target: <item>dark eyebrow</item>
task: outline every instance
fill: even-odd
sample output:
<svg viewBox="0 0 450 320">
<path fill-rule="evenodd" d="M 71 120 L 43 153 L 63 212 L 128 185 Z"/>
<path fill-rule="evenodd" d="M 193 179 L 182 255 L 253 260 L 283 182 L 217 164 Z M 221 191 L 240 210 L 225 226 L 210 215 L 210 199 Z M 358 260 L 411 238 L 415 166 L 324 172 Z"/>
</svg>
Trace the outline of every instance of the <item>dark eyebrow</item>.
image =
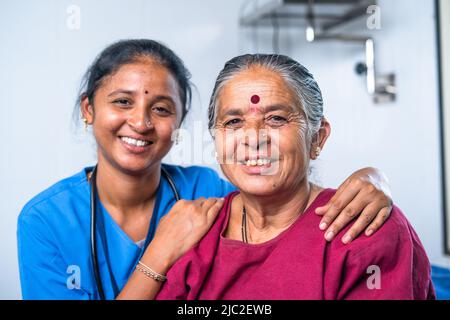
<svg viewBox="0 0 450 320">
<path fill-rule="evenodd" d="M 229 108 L 231 109 L 227 109 L 223 114 L 220 115 L 225 116 L 233 116 L 242 115 L 242 110 L 239 108 Z"/>
<path fill-rule="evenodd" d="M 108 94 L 108 97 L 118 94 L 125 94 L 132 95 L 136 92 L 132 90 L 118 89 Z M 157 101 L 167 100 L 173 104 L 175 104 L 175 102 L 171 96 L 161 95 L 157 95 L 153 100 L 153 102 L 159 102 Z"/>
<path fill-rule="evenodd" d="M 133 95 L 134 91 L 131 90 L 119 89 L 117 90 L 116 90 L 108 94 L 108 97 L 121 93 L 132 95 Z"/>
<path fill-rule="evenodd" d="M 159 95 L 157 96 L 153 99 L 154 104 L 156 102 L 157 102 L 165 100 L 168 100 L 171 104 L 175 105 L 175 103 L 174 99 L 170 96 L 163 95 Z"/>
</svg>

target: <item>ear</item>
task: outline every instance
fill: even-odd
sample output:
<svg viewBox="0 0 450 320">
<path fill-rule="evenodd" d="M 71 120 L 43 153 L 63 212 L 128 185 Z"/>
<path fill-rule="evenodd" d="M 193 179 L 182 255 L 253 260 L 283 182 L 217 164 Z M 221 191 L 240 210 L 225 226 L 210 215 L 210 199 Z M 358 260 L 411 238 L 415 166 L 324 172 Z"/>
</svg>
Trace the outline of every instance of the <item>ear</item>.
<svg viewBox="0 0 450 320">
<path fill-rule="evenodd" d="M 94 120 L 94 113 L 93 108 L 86 94 L 85 96 L 83 96 L 80 102 L 80 107 L 82 115 L 83 118 L 87 119 L 87 124 L 92 124 Z"/>
<path fill-rule="evenodd" d="M 322 150 L 323 150 L 325 144 L 331 132 L 331 128 L 330 124 L 326 118 L 324 116 L 321 121 L 321 126 L 314 140 L 311 145 L 310 154 L 310 158 L 314 160 L 318 157 L 316 151 L 318 147 Z"/>
</svg>

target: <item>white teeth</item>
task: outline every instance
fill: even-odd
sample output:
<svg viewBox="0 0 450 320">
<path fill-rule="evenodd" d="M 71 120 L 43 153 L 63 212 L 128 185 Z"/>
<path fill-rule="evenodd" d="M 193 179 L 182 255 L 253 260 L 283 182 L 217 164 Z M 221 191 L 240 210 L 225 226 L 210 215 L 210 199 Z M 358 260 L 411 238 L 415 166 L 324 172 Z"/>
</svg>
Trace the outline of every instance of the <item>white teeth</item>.
<svg viewBox="0 0 450 320">
<path fill-rule="evenodd" d="M 130 137 L 121 137 L 121 140 L 128 144 L 135 146 L 142 147 L 147 145 L 151 143 L 150 142 L 142 140 L 138 140 Z"/>
<path fill-rule="evenodd" d="M 269 159 L 260 159 L 256 160 L 254 159 L 252 160 L 247 160 L 245 163 L 246 166 L 260 166 L 267 165 L 271 163 L 271 160 Z"/>
</svg>

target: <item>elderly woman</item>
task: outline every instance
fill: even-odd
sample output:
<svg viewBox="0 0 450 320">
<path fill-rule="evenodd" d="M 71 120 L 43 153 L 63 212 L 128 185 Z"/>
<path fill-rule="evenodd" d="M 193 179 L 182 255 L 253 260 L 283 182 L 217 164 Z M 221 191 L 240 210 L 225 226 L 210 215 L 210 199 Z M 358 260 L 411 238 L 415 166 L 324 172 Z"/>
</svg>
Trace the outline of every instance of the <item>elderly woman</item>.
<svg viewBox="0 0 450 320">
<path fill-rule="evenodd" d="M 217 151 L 223 172 L 239 190 L 228 195 L 215 223 L 200 243 L 174 264 L 167 275 L 167 281 L 158 295 L 157 299 L 421 299 L 434 298 L 434 291 L 430 278 L 430 265 L 423 247 L 413 229 L 399 209 L 394 206 L 390 220 L 372 237 L 360 237 L 348 245 L 325 241 L 318 227 L 319 217 L 312 212 L 323 205 L 335 194 L 335 190 L 321 188 L 308 181 L 308 163 L 318 157 L 330 133 L 330 125 L 324 117 L 321 91 L 309 71 L 291 58 L 280 55 L 243 55 L 230 60 L 219 74 L 212 96 L 209 111 L 210 127 L 214 128 Z"/>
</svg>

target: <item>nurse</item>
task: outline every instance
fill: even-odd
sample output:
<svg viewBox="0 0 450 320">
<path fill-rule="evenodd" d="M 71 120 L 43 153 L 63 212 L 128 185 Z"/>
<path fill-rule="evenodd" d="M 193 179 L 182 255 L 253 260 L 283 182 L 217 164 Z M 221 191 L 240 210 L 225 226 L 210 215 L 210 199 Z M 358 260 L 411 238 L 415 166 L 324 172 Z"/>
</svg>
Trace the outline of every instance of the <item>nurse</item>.
<svg viewBox="0 0 450 320">
<path fill-rule="evenodd" d="M 79 101 L 80 111 L 86 126 L 92 126 L 97 145 L 98 162 L 95 176 L 92 167 L 88 167 L 46 189 L 28 202 L 19 215 L 17 235 L 20 274 L 23 299 L 101 299 L 95 278 L 90 243 L 91 183 L 95 177 L 97 189 L 97 218 L 95 238 L 100 282 L 106 299 L 153 299 L 162 283 L 150 277 L 142 265 L 152 268 L 152 277 L 162 277 L 178 258 L 195 245 L 210 228 L 223 204 L 222 197 L 236 189 L 230 183 L 221 179 L 214 170 L 197 166 L 185 167 L 162 164 L 162 160 L 173 145 L 172 137 L 187 113 L 191 95 L 189 73 L 180 59 L 170 49 L 153 40 L 124 40 L 111 45 L 102 52 L 87 71 L 83 88 Z M 377 169 L 368 168 L 356 172 L 341 185 L 334 197 L 315 213 L 323 216 L 319 225 L 328 241 L 358 215 L 356 221 L 347 233 L 350 238 L 341 241 L 349 242 L 365 229 L 366 236 L 374 233 L 388 217 L 392 207 L 386 180 Z M 182 200 L 176 202 L 176 192 Z"/>
</svg>

